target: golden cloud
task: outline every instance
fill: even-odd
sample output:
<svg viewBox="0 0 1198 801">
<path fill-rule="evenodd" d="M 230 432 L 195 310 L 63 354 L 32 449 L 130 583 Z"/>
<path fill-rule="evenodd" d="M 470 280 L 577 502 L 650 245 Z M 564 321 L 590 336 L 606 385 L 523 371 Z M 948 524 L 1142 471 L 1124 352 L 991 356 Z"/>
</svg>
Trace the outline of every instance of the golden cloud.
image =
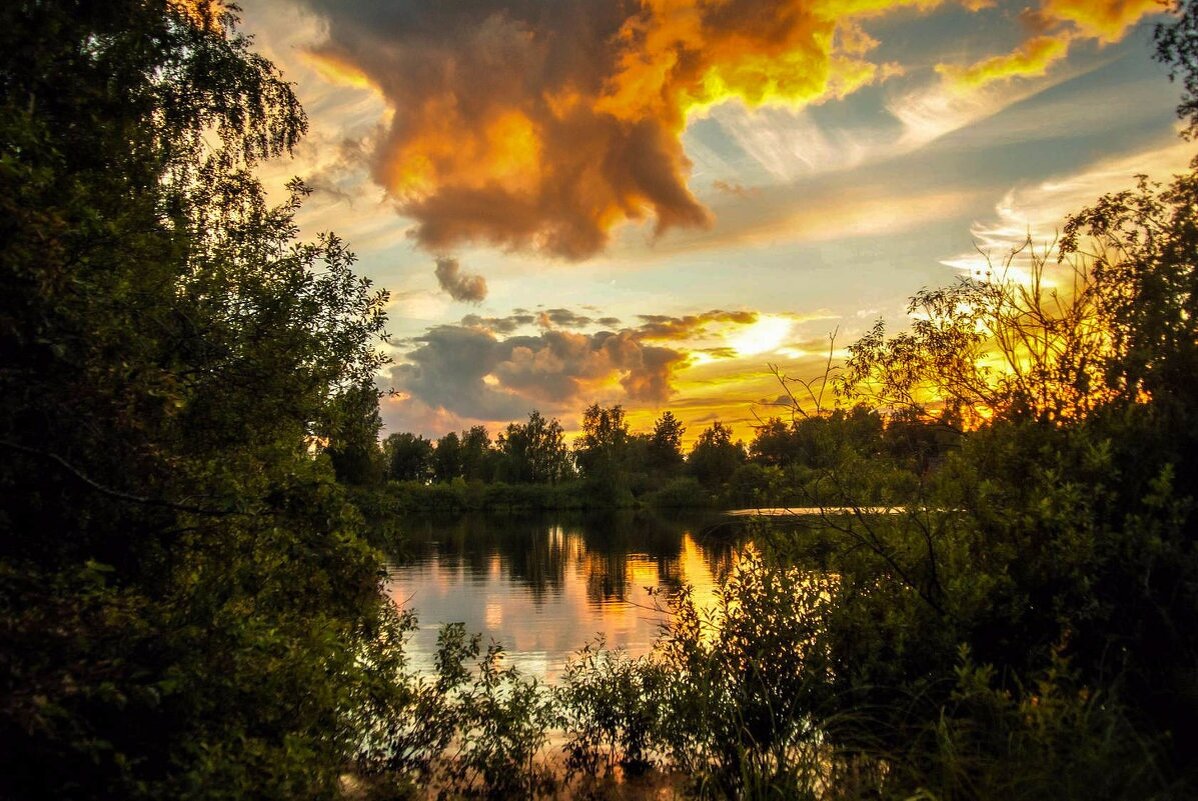
<svg viewBox="0 0 1198 801">
<path fill-rule="evenodd" d="M 986 59 L 966 67 L 943 64 L 938 65 L 935 70 L 957 87 L 976 89 L 996 81 L 1017 77 L 1041 76 L 1056 62 L 1067 56 L 1069 48 L 1069 39 L 1050 36 L 1038 36 L 1028 40 L 1015 52 Z"/>
<path fill-rule="evenodd" d="M 719 103 L 804 105 L 850 94 L 863 86 L 902 73 L 901 65 L 873 63 L 868 57 L 877 44 L 860 22 L 902 8 L 927 11 L 945 0 L 642 0 L 638 3 L 586 0 L 432 3 L 403 0 L 384 6 L 364 0 L 305 0 L 327 18 L 329 37 L 311 58 L 333 81 L 377 87 L 393 111 L 375 154 L 374 177 L 395 199 L 401 212 L 417 220 L 416 240 L 437 253 L 470 241 L 580 260 L 602 250 L 613 227 L 628 220 L 653 220 L 657 234 L 676 227 L 706 227 L 712 216 L 688 188 L 690 165 L 679 139 L 690 118 Z M 955 0 L 973 8 L 980 0 Z"/>
<path fill-rule="evenodd" d="M 375 88 L 368 76 L 349 61 L 333 54 L 324 52 L 302 51 L 301 57 L 321 78 L 329 83 L 356 88 Z"/>
<path fill-rule="evenodd" d="M 1073 42 L 1080 40 L 1096 40 L 1104 45 L 1120 41 L 1128 30 L 1146 16 L 1167 10 L 1162 0 L 1043 0 L 1039 8 L 1025 12 L 1024 18 L 1034 32 L 1015 52 L 989 58 L 968 66 L 941 64 L 935 68 L 950 84 L 959 89 L 976 89 L 997 81 L 1020 77 L 1036 77 L 1044 75 L 1052 65 L 1066 58 Z"/>
<path fill-rule="evenodd" d="M 1148 15 L 1165 11 L 1167 5 L 1161 0 L 1045 0 L 1038 14 L 1050 21 L 1071 23 L 1082 37 L 1099 40 L 1104 43 L 1112 43 L 1120 40 L 1129 28 Z"/>
</svg>

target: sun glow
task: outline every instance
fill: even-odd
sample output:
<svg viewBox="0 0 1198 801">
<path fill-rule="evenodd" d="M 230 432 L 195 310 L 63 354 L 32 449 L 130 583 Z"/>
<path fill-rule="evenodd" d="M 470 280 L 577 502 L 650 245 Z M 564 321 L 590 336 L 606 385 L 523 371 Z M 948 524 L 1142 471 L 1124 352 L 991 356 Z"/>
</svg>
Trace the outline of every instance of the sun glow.
<svg viewBox="0 0 1198 801">
<path fill-rule="evenodd" d="M 774 315 L 762 315 L 756 322 L 728 338 L 728 343 L 739 356 L 749 356 L 775 350 L 786 341 L 791 332 L 792 322 L 785 317 Z"/>
</svg>

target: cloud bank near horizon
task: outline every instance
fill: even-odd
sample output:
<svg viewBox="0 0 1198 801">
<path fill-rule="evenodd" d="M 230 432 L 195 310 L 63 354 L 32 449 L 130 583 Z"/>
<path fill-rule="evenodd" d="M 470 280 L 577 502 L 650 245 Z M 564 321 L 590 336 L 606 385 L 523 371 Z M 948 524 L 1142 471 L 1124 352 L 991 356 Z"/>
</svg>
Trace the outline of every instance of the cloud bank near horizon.
<svg viewBox="0 0 1198 801">
<path fill-rule="evenodd" d="M 724 371 L 744 371 L 743 359 L 758 360 L 762 353 L 775 351 L 795 358 L 801 337 L 798 328 L 801 324 L 828 320 L 831 314 L 765 314 L 757 311 L 716 309 L 682 316 L 639 314 L 635 326 L 620 326 L 616 318 L 586 316 L 565 307 L 534 312 L 521 308 L 502 318 L 468 314 L 458 323 L 433 326 L 408 342 L 411 347 L 389 372 L 387 388 L 396 391 L 383 406 L 389 425 L 406 430 L 451 430 L 475 422 L 500 423 L 523 417 L 534 407 L 551 414 L 573 415 L 590 402 L 624 403 L 636 408 L 661 408 L 675 401 L 680 371 L 721 363 Z"/>
</svg>

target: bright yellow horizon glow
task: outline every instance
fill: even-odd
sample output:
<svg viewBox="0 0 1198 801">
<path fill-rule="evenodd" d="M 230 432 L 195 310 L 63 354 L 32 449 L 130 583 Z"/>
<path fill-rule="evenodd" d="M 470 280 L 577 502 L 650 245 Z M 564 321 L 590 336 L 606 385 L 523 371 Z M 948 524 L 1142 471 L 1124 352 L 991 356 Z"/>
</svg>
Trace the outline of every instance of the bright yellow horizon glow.
<svg viewBox="0 0 1198 801">
<path fill-rule="evenodd" d="M 736 351 L 738 356 L 751 356 L 777 350 L 787 340 L 792 328 L 792 320 L 778 315 L 762 315 L 756 322 L 738 331 L 735 335 L 728 337 L 727 342 Z"/>
</svg>

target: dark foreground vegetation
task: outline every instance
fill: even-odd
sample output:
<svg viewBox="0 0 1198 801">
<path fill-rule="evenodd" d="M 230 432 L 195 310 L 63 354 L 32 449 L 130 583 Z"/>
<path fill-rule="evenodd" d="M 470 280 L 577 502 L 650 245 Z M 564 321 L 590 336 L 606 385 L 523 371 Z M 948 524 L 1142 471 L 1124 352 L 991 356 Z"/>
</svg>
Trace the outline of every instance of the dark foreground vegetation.
<svg viewBox="0 0 1198 801">
<path fill-rule="evenodd" d="M 505 669 L 501 653 L 456 626 L 444 629 L 436 676 L 410 676 L 402 647 L 414 620 L 384 603 L 360 505 L 376 497 L 357 468 L 374 464 L 382 296 L 351 273 L 352 258 L 334 236 L 298 243 L 293 219 L 303 187 L 281 208 L 269 208 L 251 169 L 260 159 L 290 150 L 305 123 L 288 85 L 237 36 L 231 15 L 215 6 L 129 0 L 18 2 L 0 5 L 0 450 L 0 798 L 335 798 L 350 773 L 372 794 L 513 797 L 616 792 L 604 779 L 656 767 L 676 775 L 678 793 L 740 798 L 1101 799 L 1192 798 L 1198 791 L 1198 557 L 1193 502 L 1198 455 L 1198 173 L 1102 199 L 1066 222 L 1059 260 L 1025 250 L 1035 281 L 969 281 L 917 294 L 913 329 L 890 337 L 879 327 L 856 345 L 834 385 L 849 412 L 766 426 L 718 488 L 746 467 L 780 471 L 782 490 L 810 503 L 902 505 L 904 515 L 828 514 L 809 537 L 760 535 L 730 577 L 717 610 L 705 617 L 683 593 L 660 599 L 675 612 L 653 652 L 637 660 L 593 645 L 553 690 Z M 1198 125 L 1198 9 L 1185 2 L 1158 35 L 1159 55 L 1185 82 L 1184 120 Z M 622 496 L 605 433 L 622 427 L 614 410 L 596 409 L 575 462 L 583 480 Z M 787 460 L 768 448 L 821 433 L 841 446 Z M 718 487 L 693 452 L 683 470 L 709 494 Z M 497 469 L 488 478 L 526 484 L 536 477 Z M 844 434 L 854 424 L 873 429 L 862 448 Z M 878 457 L 907 430 L 914 446 Z M 442 476 L 470 485 L 466 466 Z"/>
</svg>

